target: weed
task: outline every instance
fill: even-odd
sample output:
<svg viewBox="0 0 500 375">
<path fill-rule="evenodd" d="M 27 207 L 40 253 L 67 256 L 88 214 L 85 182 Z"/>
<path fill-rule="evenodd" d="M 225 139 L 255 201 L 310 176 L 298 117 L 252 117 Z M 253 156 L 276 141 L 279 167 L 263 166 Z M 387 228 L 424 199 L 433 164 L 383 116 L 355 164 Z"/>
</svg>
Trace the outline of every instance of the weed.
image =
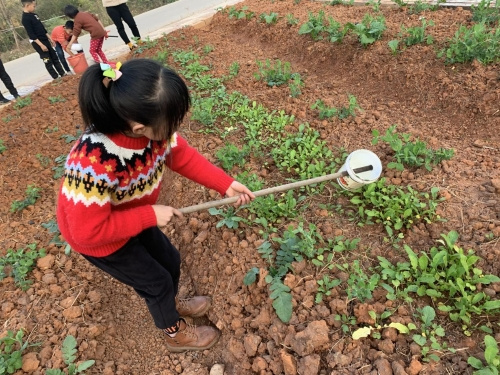
<svg viewBox="0 0 500 375">
<path fill-rule="evenodd" d="M 454 150 L 441 148 L 437 150 L 428 149 L 425 143 L 417 138 L 412 143 L 410 140 L 412 135 L 404 133 L 400 134 L 396 133 L 396 129 L 397 125 L 392 125 L 386 132 L 384 136 L 380 136 L 379 130 L 373 130 L 373 137 L 372 144 L 376 145 L 380 139 L 389 144 L 392 149 L 395 153 L 394 157 L 396 161 L 388 163 L 387 167 L 396 169 L 400 171 L 404 170 L 404 166 L 417 167 L 423 166 L 430 172 L 433 166 L 438 164 L 442 161 L 451 159 L 454 154 Z"/>
<path fill-rule="evenodd" d="M 385 185 L 385 177 L 376 182 L 365 186 L 358 192 L 350 192 L 349 195 L 354 195 L 349 201 L 358 207 L 358 214 L 361 220 L 358 225 L 381 223 L 385 228 L 390 238 L 394 241 L 404 237 L 402 230 L 410 228 L 417 222 L 425 221 L 427 223 L 441 219 L 436 214 L 437 205 L 442 199 L 438 198 L 439 188 L 433 187 L 429 193 L 420 193 L 409 186 L 402 188 L 392 185 Z M 398 233 L 394 239 L 395 232 Z"/>
<path fill-rule="evenodd" d="M 50 158 L 47 157 L 42 154 L 39 153 L 35 155 L 35 156 L 40 163 L 43 167 L 47 167 L 48 166 L 50 162 Z"/>
<path fill-rule="evenodd" d="M 498 375 L 500 371 L 500 358 L 498 345 L 494 337 L 486 335 L 484 339 L 485 349 L 484 353 L 484 357 L 486 365 L 479 359 L 472 356 L 468 358 L 468 364 L 478 371 L 474 371 L 474 375 Z"/>
<path fill-rule="evenodd" d="M 244 5 L 241 9 L 237 9 L 235 8 L 237 7 L 233 6 L 229 8 L 228 13 L 229 19 L 235 18 L 236 20 L 245 19 L 249 20 L 255 16 L 255 12 L 248 11 L 248 7 Z"/>
<path fill-rule="evenodd" d="M 419 257 L 408 245 L 404 247 L 410 261 L 393 265 L 385 258 L 379 257 L 382 278 L 392 285 L 384 284 L 383 286 L 388 292 L 387 299 L 395 299 L 400 296 L 404 296 L 407 301 L 411 301 L 410 293 L 416 293 L 419 297 L 426 296 L 434 298 L 446 299 L 446 303 L 439 303 L 439 310 L 448 312 L 452 321 L 462 321 L 465 325 L 465 330 L 471 323 L 471 315 L 498 311 L 500 307 L 500 300 L 492 300 L 483 292 L 478 290 L 477 285 L 487 285 L 493 282 L 500 281 L 499 277 L 492 275 L 483 275 L 482 270 L 473 266 L 479 259 L 471 249 L 466 254 L 463 249 L 456 245 L 458 238 L 457 232 L 452 231 L 447 234 L 441 234 L 442 239 L 438 241 L 439 245 L 430 249 L 429 253 L 421 251 Z"/>
<path fill-rule="evenodd" d="M 316 41 L 324 38 L 320 35 L 324 32 L 324 26 L 325 16 L 324 11 L 320 11 L 317 15 L 312 14 L 314 13 L 309 12 L 308 17 L 308 21 L 302 25 L 299 29 L 299 35 L 303 35 L 307 34 L 311 36 L 312 39 Z"/>
<path fill-rule="evenodd" d="M 65 164 L 67 156 L 67 155 L 64 154 L 59 156 L 54 159 L 56 166 L 52 168 L 53 172 L 54 170 L 53 179 L 57 180 L 61 178 L 64 175 L 65 171 Z"/>
<path fill-rule="evenodd" d="M 149 36 L 144 39 L 141 39 L 141 42 L 139 42 L 139 38 L 134 37 L 133 40 L 137 42 L 137 48 L 134 49 L 133 54 L 137 54 L 137 55 L 141 54 L 147 50 L 153 48 L 158 44 L 159 40 L 159 39 L 152 40 Z"/>
<path fill-rule="evenodd" d="M 259 18 L 260 20 L 268 25 L 277 23 L 278 19 L 278 13 L 272 12 L 268 14 L 265 13 L 261 14 Z"/>
<path fill-rule="evenodd" d="M 334 316 L 334 320 L 339 321 L 341 325 L 341 328 L 344 334 L 346 334 L 350 332 L 351 331 L 351 327 L 353 327 L 357 324 L 356 317 L 351 315 L 337 314 Z"/>
<path fill-rule="evenodd" d="M 190 80 L 201 75 L 204 72 L 208 71 L 209 67 L 200 63 L 199 61 L 195 61 L 191 63 L 186 65 L 184 70 L 182 72 L 185 77 Z"/>
<path fill-rule="evenodd" d="M 59 130 L 58 126 L 53 126 L 55 127 L 48 127 L 45 129 L 45 133 L 49 134 L 54 133 L 59 131 Z"/>
<path fill-rule="evenodd" d="M 168 56 L 168 51 L 166 50 L 162 50 L 164 51 L 158 51 L 156 55 L 152 57 L 152 59 L 162 64 L 165 64 L 167 60 Z"/>
<path fill-rule="evenodd" d="M 289 13 L 285 16 L 287 25 L 292 26 L 297 25 L 299 21 L 293 14 Z"/>
<path fill-rule="evenodd" d="M 483 23 L 472 25 L 470 29 L 465 26 L 460 26 L 454 36 L 449 42 L 449 46 L 443 49 L 438 53 L 438 57 L 445 57 L 445 63 L 450 64 L 471 62 L 476 60 L 485 65 L 496 62 L 500 57 L 500 48 L 498 48 L 500 41 L 500 28 L 490 27 Z"/>
<path fill-rule="evenodd" d="M 210 54 L 214 49 L 215 48 L 211 45 L 205 45 L 203 48 L 203 53 L 206 55 Z"/>
<path fill-rule="evenodd" d="M 282 85 L 289 82 L 293 78 L 297 77 L 298 73 L 291 73 L 291 66 L 289 62 L 282 62 L 278 59 L 271 63 L 268 58 L 265 63 L 257 60 L 257 65 L 259 69 L 259 72 L 254 74 L 255 78 L 258 80 L 263 80 L 270 86 L 277 86 Z"/>
<path fill-rule="evenodd" d="M 421 347 L 421 351 L 424 361 L 439 361 L 440 357 L 436 353 L 444 350 L 448 350 L 451 352 L 455 352 L 454 348 L 449 348 L 446 342 L 440 342 L 445 335 L 445 331 L 442 326 L 434 322 L 436 315 L 435 310 L 430 306 L 426 306 L 421 309 L 417 309 L 419 319 L 421 320 L 420 334 L 413 334 L 412 339 Z"/>
<path fill-rule="evenodd" d="M 6 123 L 10 122 L 11 121 L 17 117 L 18 116 L 8 115 L 7 116 L 2 118 L 2 121 Z"/>
<path fill-rule="evenodd" d="M 237 229 L 239 225 L 238 222 L 246 220 L 242 218 L 235 215 L 239 210 L 233 207 L 229 207 L 225 211 L 224 209 L 210 208 L 208 211 L 212 216 L 219 215 L 223 216 L 223 219 L 217 223 L 216 227 L 219 228 L 225 226 L 231 229 Z"/>
<path fill-rule="evenodd" d="M 76 135 L 69 134 L 65 134 L 61 136 L 60 135 L 60 139 L 64 139 L 66 143 L 71 143 L 77 140 L 81 136 L 82 132 L 81 130 L 77 130 Z"/>
<path fill-rule="evenodd" d="M 318 285 L 318 290 L 316 294 L 315 301 L 318 304 L 322 302 L 323 298 L 323 296 L 330 296 L 331 294 L 331 290 L 341 284 L 341 280 L 337 279 L 332 279 L 327 275 L 323 275 L 322 279 L 316 281 Z"/>
<path fill-rule="evenodd" d="M 389 49 L 390 49 L 392 54 L 397 56 L 399 44 L 399 40 L 395 39 L 397 40 L 392 40 L 388 42 Z"/>
<path fill-rule="evenodd" d="M 51 244 L 55 244 L 57 246 L 65 246 L 68 244 L 61 238 L 61 234 L 60 232 L 56 221 L 53 219 L 46 223 L 41 223 L 41 226 L 49 231 L 49 233 L 54 234 L 54 235 L 50 242 Z"/>
<path fill-rule="evenodd" d="M 22 367 L 22 354 L 24 350 L 30 346 L 34 346 L 37 344 L 29 344 L 28 341 L 23 342 L 23 338 L 24 334 L 23 330 L 19 330 L 15 333 L 9 329 L 6 335 L 0 339 L 0 374 L 13 374 Z"/>
<path fill-rule="evenodd" d="M 492 0 L 481 0 L 477 5 L 471 4 L 472 20 L 476 23 L 482 23 L 487 24 L 492 26 L 497 23 L 500 19 L 500 1 L 497 0 L 494 6 L 491 5 Z"/>
<path fill-rule="evenodd" d="M 301 89 L 304 85 L 304 83 L 301 78 L 299 74 L 294 74 L 292 78 L 289 82 L 290 96 L 294 98 L 295 98 L 302 94 Z"/>
<path fill-rule="evenodd" d="M 40 196 L 40 193 L 41 189 L 37 187 L 33 184 L 27 186 L 27 188 L 25 192 L 26 193 L 26 197 L 24 200 L 20 201 L 16 200 L 11 205 L 10 212 L 17 212 L 21 211 L 27 207 L 34 204 Z"/>
<path fill-rule="evenodd" d="M 356 299 L 362 302 L 372 298 L 372 293 L 378 284 L 380 278 L 379 274 L 375 273 L 370 276 L 367 275 L 361 267 L 359 260 L 355 259 L 351 264 L 345 263 L 341 265 L 337 263 L 337 268 L 349 274 L 346 291 L 349 300 L 353 300 Z"/>
<path fill-rule="evenodd" d="M 422 26 L 418 27 L 412 27 L 408 28 L 402 27 L 402 32 L 409 35 L 404 39 L 404 43 L 409 46 L 426 42 L 428 45 L 433 43 L 433 39 L 431 35 L 425 35 L 425 33 L 427 26 L 434 26 L 434 23 L 431 21 L 428 22 L 424 19 L 422 19 Z"/>
<path fill-rule="evenodd" d="M 324 31 L 327 35 L 328 36 L 328 40 L 333 43 L 341 43 L 343 40 L 345 36 L 348 29 L 344 27 L 330 16 L 328 18 L 328 25 L 324 27 Z"/>
<path fill-rule="evenodd" d="M 335 253 L 340 253 L 353 251 L 357 246 L 360 240 L 358 237 L 352 240 L 346 239 L 342 236 L 337 236 L 333 239 L 327 239 L 327 246 L 316 249 L 316 255 L 311 261 L 314 265 L 321 268 L 318 274 L 322 274 L 325 270 L 332 270 L 335 266 L 334 257 Z"/>
<path fill-rule="evenodd" d="M 239 72 L 240 68 L 240 66 L 238 62 L 234 62 L 230 65 L 229 70 L 229 78 L 233 78 L 237 76 Z"/>
<path fill-rule="evenodd" d="M 363 19 L 361 23 L 354 24 L 352 23 L 348 23 L 344 26 L 353 32 L 358 38 L 362 46 L 365 47 L 373 43 L 381 38 L 383 33 L 386 29 L 385 18 L 381 16 L 374 18 L 371 14 L 366 14 Z"/>
<path fill-rule="evenodd" d="M 391 0 L 397 5 L 401 8 L 406 6 L 410 3 L 403 1 L 405 0 Z"/>
<path fill-rule="evenodd" d="M 8 249 L 6 255 L 0 258 L 0 280 L 3 280 L 7 276 L 12 276 L 16 285 L 24 291 L 28 289 L 32 282 L 26 279 L 27 275 L 32 269 L 35 263 L 35 259 L 45 256 L 45 249 L 36 250 L 36 243 L 33 243 L 26 246 L 26 248 L 22 248 L 16 251 L 12 249 Z"/>
<path fill-rule="evenodd" d="M 199 55 L 192 51 L 186 51 L 178 50 L 180 51 L 176 51 L 172 52 L 172 55 L 173 59 L 183 67 L 185 67 L 192 62 L 199 61 Z"/>
<path fill-rule="evenodd" d="M 4 144 L 3 140 L 1 138 L 0 140 L 0 154 L 4 154 L 2 153 L 4 152 L 8 149 L 7 148 Z"/>
<path fill-rule="evenodd" d="M 17 99 L 15 105 L 14 103 L 14 108 L 16 109 L 20 109 L 29 105 L 32 103 L 32 100 L 30 95 L 26 95 L 28 96 L 22 97 Z"/>
<path fill-rule="evenodd" d="M 235 165 L 239 165 L 240 167 L 244 166 L 246 162 L 245 158 L 249 155 L 249 148 L 244 146 L 241 150 L 233 144 L 226 144 L 223 148 L 219 149 L 216 153 L 216 157 L 220 160 L 222 168 L 225 170 L 231 170 Z"/>
<path fill-rule="evenodd" d="M 48 99 L 50 103 L 50 104 L 54 104 L 60 102 L 66 102 L 66 99 L 60 95 L 56 95 L 58 96 L 49 96 Z"/>
<path fill-rule="evenodd" d="M 78 364 L 75 363 L 77 351 L 77 341 L 72 335 L 68 335 L 64 340 L 61 349 L 64 362 L 68 366 L 66 370 L 68 375 L 75 375 L 83 372 L 95 364 L 95 360 L 87 360 Z M 47 375 L 64 375 L 67 373 L 62 370 L 58 369 L 47 369 L 45 373 Z"/>
</svg>

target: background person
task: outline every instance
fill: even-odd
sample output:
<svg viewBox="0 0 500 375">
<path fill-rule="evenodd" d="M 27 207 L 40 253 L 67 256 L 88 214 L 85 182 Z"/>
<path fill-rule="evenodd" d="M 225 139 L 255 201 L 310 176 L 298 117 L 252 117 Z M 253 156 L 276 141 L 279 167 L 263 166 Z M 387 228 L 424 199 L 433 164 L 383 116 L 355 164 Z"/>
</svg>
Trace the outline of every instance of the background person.
<svg viewBox="0 0 500 375">
<path fill-rule="evenodd" d="M 141 37 L 138 29 L 134 19 L 126 3 L 128 0 L 102 0 L 102 3 L 105 8 L 107 13 L 112 20 L 115 25 L 120 36 L 124 42 L 131 50 L 136 47 L 129 39 L 125 30 L 122 20 L 127 24 L 132 32 L 133 36 L 139 40 Z"/>
<path fill-rule="evenodd" d="M 51 33 L 51 37 L 55 44 L 55 50 L 62 65 L 66 72 L 70 73 L 71 71 L 66 60 L 64 53 L 68 45 L 68 43 L 71 39 L 71 35 L 68 34 L 65 30 L 65 25 L 61 25 L 54 27 Z M 72 21 L 67 21 L 70 22 Z"/>
<path fill-rule="evenodd" d="M 47 70 L 54 80 L 60 76 L 63 77 L 65 74 L 64 70 L 54 49 L 55 45 L 40 19 L 38 15 L 34 13 L 36 5 L 35 0 L 21 0 L 23 8 L 22 23 L 28 35 L 31 44 L 44 63 Z"/>
<path fill-rule="evenodd" d="M 6 71 L 2 61 L 0 58 L 0 78 L 4 84 L 7 89 L 8 89 L 11 95 L 13 95 L 15 99 L 19 97 L 20 97 L 17 90 L 12 82 L 11 78 L 10 77 Z M 0 103 L 4 104 L 10 102 L 10 100 L 6 98 L 0 93 Z"/>
</svg>

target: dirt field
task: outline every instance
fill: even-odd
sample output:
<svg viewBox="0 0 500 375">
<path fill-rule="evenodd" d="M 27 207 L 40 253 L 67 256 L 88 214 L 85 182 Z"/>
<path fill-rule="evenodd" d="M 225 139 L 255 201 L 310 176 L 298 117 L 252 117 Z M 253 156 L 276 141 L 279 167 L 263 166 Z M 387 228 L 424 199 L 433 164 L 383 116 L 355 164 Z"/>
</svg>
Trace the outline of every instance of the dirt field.
<svg viewBox="0 0 500 375">
<path fill-rule="evenodd" d="M 36 243 L 48 253 L 27 276 L 34 282 L 25 292 L 16 286 L 11 276 L 0 281 L 2 331 L 23 329 L 30 342 L 41 344 L 24 350 L 23 373 L 44 374 L 47 368 L 65 368 L 60 347 L 69 333 L 78 339 L 78 360 L 97 360 L 86 374 L 208 374 L 213 364 L 224 364 L 226 374 L 473 374 L 466 360 L 472 355 L 484 359 L 483 331 L 477 328 L 487 325 L 495 339 L 500 341 L 499 313 L 472 315 L 470 337 L 464 334 L 461 323 L 450 321 L 448 314 L 438 311 L 435 322 L 446 330 L 444 340 L 456 353 L 443 348 L 435 351 L 440 360 L 427 362 L 412 337 L 393 328 L 379 328 L 380 335 L 354 340 L 350 335 L 359 328 L 377 325 L 370 311 L 380 315 L 389 310 L 390 316 L 379 324 L 418 322 L 415 313 L 425 306 L 433 306 L 437 312 L 440 300 L 417 296 L 413 302 L 387 299 L 387 291 L 379 285 L 369 299 L 348 298 L 349 273 L 335 267 L 327 272 L 307 261 L 295 262 L 283 281 L 291 290 L 293 312 L 289 323 L 282 323 L 273 308 L 269 288 L 264 279 L 270 267 L 257 250 L 265 241 L 261 226 L 252 221 L 245 209 L 238 214 L 246 219 L 235 229 L 217 225 L 222 218 L 205 212 L 192 213 L 170 225 L 165 231 L 184 256 L 181 295 L 212 295 L 214 303 L 206 318 L 196 319 L 196 323 L 213 324 L 223 331 L 221 341 L 210 351 L 170 355 L 143 302 L 131 290 L 98 271 L 77 254 L 65 255 L 64 249 L 50 242 L 53 236 L 45 226 L 55 219 L 56 158 L 69 152 L 72 140 L 61 136 L 78 134 L 82 127 L 76 92 L 79 75 L 52 82 L 31 95 L 32 103 L 19 109 L 13 103 L 1 108 L 0 138 L 7 149 L 0 155 L 2 196 L 0 228 L 0 255 Z M 334 181 L 314 196 L 303 190 L 299 218 L 280 218 L 275 237 L 303 217 L 324 238 L 360 238 L 355 250 L 335 256 L 338 264 L 358 262 L 365 275 L 375 273 L 379 255 L 395 262 L 408 260 L 402 246 L 407 243 L 415 252 L 428 251 L 443 234 L 453 230 L 459 233 L 458 247 L 473 250 L 481 258 L 476 265 L 486 274 L 500 275 L 500 85 L 499 64 L 446 64 L 435 55 L 454 34 L 460 24 L 471 25 L 471 12 L 458 8 L 410 14 L 403 8 L 381 7 L 387 28 L 380 40 L 364 48 L 352 34 L 336 44 L 297 33 L 309 14 L 322 10 L 341 24 L 360 22 L 366 13 L 376 14 L 371 6 L 333 6 L 311 2 L 249 0 L 240 4 L 256 14 L 252 19 L 229 17 L 229 10 L 200 25 L 179 30 L 124 58 L 147 57 L 159 59 L 180 70 L 174 51 L 195 51 L 212 76 L 223 77 L 237 61 L 240 72 L 223 82 L 228 93 L 236 91 L 270 110 L 295 116 L 295 121 L 284 130 L 288 135 L 298 131 L 300 124 L 308 123 L 337 158 L 360 148 L 371 149 L 383 160 L 386 183 L 426 192 L 437 186 L 441 199 L 436 212 L 444 221 L 421 222 L 404 231 L 398 249 L 383 239 L 388 236 L 382 224 L 359 226 L 356 210 Z M 431 169 L 415 168 L 399 172 L 386 167 L 394 153 L 384 141 L 372 146 L 374 128 L 383 133 L 395 123 L 398 131 L 423 140 L 429 147 L 454 149 L 454 156 Z M 219 120 L 209 127 L 189 117 L 182 128 L 182 134 L 210 160 L 220 163 L 215 153 L 227 143 L 245 146 L 244 134 Z M 216 194 L 170 173 L 166 178 L 160 202 L 177 207 L 183 207 L 219 198 Z M 288 61 L 304 83 L 300 94 L 293 98 L 287 85 L 271 87 L 253 75 L 259 71 L 257 61 Z M 245 166 L 236 166 L 228 173 L 255 172 L 269 188 L 298 177 L 276 167 L 270 155 L 249 154 Z M 393 56 L 387 44 L 405 27 L 421 26 L 422 17 L 435 23 L 425 31 L 434 38 L 434 44 L 416 44 Z M 328 107 L 345 105 L 349 94 L 355 97 L 360 108 L 354 117 L 320 119 L 312 105 L 320 98 Z M 20 212 L 10 212 L 13 201 L 23 201 L 28 184 L 41 188 L 40 199 Z M 316 304 L 317 282 L 325 275 L 343 282 Z M 499 299 L 500 283 L 481 287 L 492 301 Z M 252 267 L 258 268 L 257 282 L 247 286 L 242 280 Z M 275 12 L 280 16 L 276 24 L 261 23 L 259 15 Z M 287 13 L 298 19 L 294 26 L 287 23 Z M 339 161 L 329 173 L 335 173 L 343 163 Z M 219 126 L 221 133 L 206 131 Z"/>
</svg>

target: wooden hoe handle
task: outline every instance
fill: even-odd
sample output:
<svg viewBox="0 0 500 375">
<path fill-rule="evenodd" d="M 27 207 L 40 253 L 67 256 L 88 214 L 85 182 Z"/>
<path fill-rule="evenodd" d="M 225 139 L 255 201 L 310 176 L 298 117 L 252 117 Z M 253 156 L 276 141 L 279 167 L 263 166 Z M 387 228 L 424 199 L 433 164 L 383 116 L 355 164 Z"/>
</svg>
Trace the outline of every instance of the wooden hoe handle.
<svg viewBox="0 0 500 375">
<path fill-rule="evenodd" d="M 300 181 L 260 190 L 253 192 L 256 197 L 268 195 L 274 193 L 281 192 L 313 184 L 315 184 L 331 180 L 349 175 L 347 171 L 343 171 L 336 173 Z M 234 203 L 238 200 L 238 196 L 231 197 L 195 205 L 178 209 L 184 214 L 191 213 L 211 208 Z M 371 165 L 353 169 L 356 174 L 373 170 L 373 166 Z"/>
</svg>

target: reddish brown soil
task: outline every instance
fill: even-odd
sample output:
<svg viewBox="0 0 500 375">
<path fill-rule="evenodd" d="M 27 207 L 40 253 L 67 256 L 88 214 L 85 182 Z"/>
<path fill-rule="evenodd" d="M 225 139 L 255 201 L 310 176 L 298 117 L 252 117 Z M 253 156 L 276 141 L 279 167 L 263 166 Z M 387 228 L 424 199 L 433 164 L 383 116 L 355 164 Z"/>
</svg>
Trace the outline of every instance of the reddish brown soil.
<svg viewBox="0 0 500 375">
<path fill-rule="evenodd" d="M 214 324 L 222 330 L 222 340 L 210 351 L 170 355 L 164 346 L 163 335 L 154 326 L 143 302 L 130 290 L 89 265 L 79 254 L 64 255 L 64 250 L 49 243 L 52 237 L 41 225 L 55 219 L 55 185 L 52 161 L 71 148 L 60 136 L 76 133 L 82 123 L 76 100 L 77 75 L 49 84 L 31 95 L 34 103 L 17 111 L 12 103 L 1 110 L 0 138 L 8 149 L 0 156 L 0 181 L 3 188 L 0 227 L 0 254 L 36 242 L 50 254 L 29 274 L 34 283 L 26 293 L 17 288 L 10 277 L 0 283 L 2 330 L 25 329 L 30 341 L 41 345 L 27 350 L 24 373 L 43 374 L 46 368 L 63 368 L 60 345 L 68 333 L 78 338 L 80 358 L 97 360 L 88 374 L 207 374 L 215 363 L 225 364 L 226 374 L 469 374 L 473 372 L 466 362 L 469 355 L 478 355 L 483 334 L 475 331 L 470 338 L 463 335 L 459 327 L 443 319 L 449 345 L 460 350 L 444 355 L 439 363 L 425 364 L 408 337 L 386 329 L 380 340 L 366 339 L 355 341 L 343 334 L 333 316 L 344 311 L 366 321 L 368 309 L 399 307 L 392 317 L 394 321 L 411 321 L 415 307 L 429 302 L 424 300 L 412 305 L 398 305 L 386 300 L 382 291 L 364 305 L 354 300 L 347 307 L 345 289 L 339 286 L 320 304 L 314 305 L 316 270 L 311 266 L 298 266 L 285 282 L 293 288 L 294 312 L 290 324 L 283 324 L 275 315 L 265 282 L 244 287 L 242 279 L 251 267 L 267 268 L 256 249 L 262 241 L 257 229 L 243 224 L 238 230 L 216 228 L 218 219 L 202 211 L 171 224 L 166 231 L 184 256 L 181 295 L 204 294 L 213 296 L 214 304 L 207 317 L 196 322 Z M 486 273 L 499 274 L 500 266 L 500 106 L 499 64 L 482 67 L 479 63 L 447 66 L 435 55 L 460 24 L 469 24 L 470 12 L 462 9 L 444 9 L 423 14 L 436 24 L 427 30 L 437 42 L 429 46 L 414 46 L 393 57 L 386 44 L 397 36 L 401 26 L 419 26 L 419 15 L 409 15 L 402 9 L 382 8 L 388 28 L 382 40 L 365 49 L 351 37 L 336 45 L 298 35 L 298 26 L 287 26 L 284 16 L 276 25 L 268 26 L 255 20 L 236 20 L 220 13 L 197 28 L 185 28 L 171 34 L 169 48 L 191 49 L 204 56 L 202 62 L 212 67 L 212 75 L 223 76 L 234 61 L 242 67 L 237 77 L 226 83 L 228 90 L 237 90 L 272 110 L 282 110 L 297 117 L 296 123 L 309 122 L 333 150 L 342 147 L 349 151 L 369 147 L 387 163 L 390 151 L 382 146 L 370 146 L 372 129 L 383 131 L 393 124 L 399 124 L 398 130 L 419 137 L 433 147 L 454 148 L 456 155 L 430 172 L 421 170 L 402 174 L 386 169 L 384 173 L 394 184 L 410 185 L 423 192 L 436 185 L 445 199 L 438 209 L 445 222 L 417 226 L 406 234 L 405 242 L 415 249 L 428 249 L 443 232 L 458 230 L 461 248 L 474 248 L 483 259 L 479 264 Z M 384 228 L 373 226 L 360 228 L 340 215 L 312 207 L 308 219 L 316 223 L 324 237 L 340 234 L 361 238 L 363 246 L 348 259 L 361 258 L 367 268 L 378 255 L 400 259 L 403 255 L 383 242 Z M 310 2 L 252 0 L 242 3 L 257 14 L 275 12 L 282 16 L 291 13 L 303 24 L 307 19 L 307 12 L 323 10 L 341 23 L 360 21 L 370 6 L 342 7 Z M 286 87 L 273 89 L 254 79 L 256 61 L 268 58 L 290 62 L 294 72 L 300 73 L 306 84 L 298 98 L 291 98 Z M 179 208 L 216 198 L 215 194 L 172 174 L 173 183 L 166 182 L 161 201 Z M 348 93 L 354 95 L 363 110 L 355 119 L 321 121 L 309 106 L 321 97 L 329 107 L 345 102 Z M 200 134 L 201 124 L 187 119 L 181 132 L 204 154 L 216 163 L 215 151 L 224 144 L 213 135 Z M 13 200 L 22 200 L 28 183 L 42 188 L 42 198 L 19 214 L 9 212 Z M 282 176 L 270 165 L 269 170 L 253 167 L 272 186 L 284 183 L 287 176 Z M 163 42 L 137 56 L 152 57 L 167 46 Z M 500 341 L 498 317 L 489 317 L 496 337 Z M 63 96 L 66 102 L 51 104 L 48 97 Z M 498 299 L 500 285 L 494 285 L 488 292 Z M 207 56 L 202 53 L 206 44 L 215 47 Z M 330 197 L 323 196 L 318 203 L 330 203 Z M 487 321 L 479 317 L 474 323 L 480 325 Z"/>
</svg>

